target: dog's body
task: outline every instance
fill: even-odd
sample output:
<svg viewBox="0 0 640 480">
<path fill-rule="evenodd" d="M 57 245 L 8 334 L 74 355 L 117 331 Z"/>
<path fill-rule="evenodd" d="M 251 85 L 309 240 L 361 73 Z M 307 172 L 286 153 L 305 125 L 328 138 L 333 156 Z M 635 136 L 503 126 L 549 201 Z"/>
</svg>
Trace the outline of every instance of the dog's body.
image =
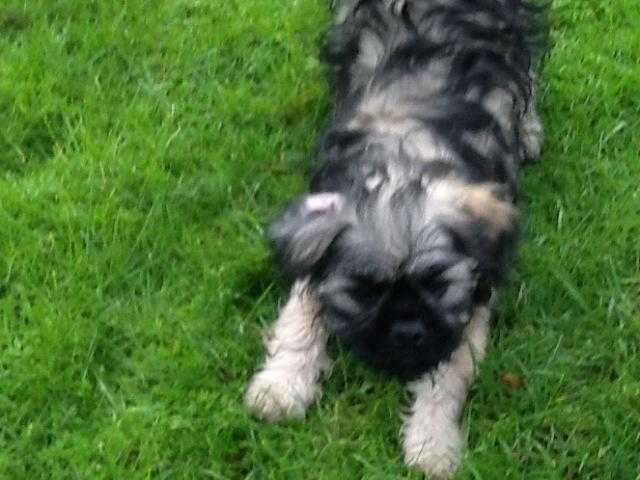
<svg viewBox="0 0 640 480">
<path fill-rule="evenodd" d="M 516 199 L 519 169 L 524 160 L 539 156 L 543 131 L 534 109 L 533 76 L 535 30 L 533 9 L 515 0 L 355 0 L 340 7 L 328 50 L 336 87 L 335 116 L 320 146 L 321 165 L 312 179 L 311 193 L 291 205 L 269 231 L 284 272 L 295 280 L 291 297 L 266 341 L 269 356 L 262 371 L 255 376 L 245 397 L 249 406 L 269 419 L 303 414 L 307 406 L 319 396 L 319 377 L 330 365 L 324 348 L 328 333 L 334 333 L 373 366 L 411 379 L 415 403 L 403 429 L 405 459 L 433 476 L 449 476 L 456 468 L 462 441 L 457 422 L 476 362 L 484 356 L 491 300 L 508 267 L 517 231 Z"/>
</svg>

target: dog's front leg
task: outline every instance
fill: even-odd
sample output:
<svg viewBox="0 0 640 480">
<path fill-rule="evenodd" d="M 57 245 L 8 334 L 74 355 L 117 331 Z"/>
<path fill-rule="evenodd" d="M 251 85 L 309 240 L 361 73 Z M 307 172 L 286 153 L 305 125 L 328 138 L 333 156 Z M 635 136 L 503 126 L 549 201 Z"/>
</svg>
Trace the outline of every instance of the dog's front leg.
<svg viewBox="0 0 640 480">
<path fill-rule="evenodd" d="M 415 398 L 409 414 L 405 421 L 402 431 L 402 440 L 406 464 L 424 471 L 429 479 L 442 479 L 451 477 L 458 466 L 464 442 L 463 434 L 459 425 L 460 417 L 468 389 L 475 375 L 476 364 L 484 357 L 488 333 L 488 326 L 490 311 L 488 307 L 478 307 L 466 329 L 463 342 L 453 353 L 449 361 L 440 365 L 435 371 L 410 384 L 409 388 Z"/>
<path fill-rule="evenodd" d="M 286 417 L 303 417 L 308 406 L 321 395 L 320 384 L 320 374 L 329 370 L 331 364 L 326 352 L 327 333 L 319 317 L 319 305 L 305 280 L 299 280 L 294 284 L 288 301 L 282 310 L 276 322 L 264 337 L 267 355 L 263 368 L 251 379 L 245 398 L 246 405 L 259 416 L 271 421 L 276 421 Z"/>
</svg>

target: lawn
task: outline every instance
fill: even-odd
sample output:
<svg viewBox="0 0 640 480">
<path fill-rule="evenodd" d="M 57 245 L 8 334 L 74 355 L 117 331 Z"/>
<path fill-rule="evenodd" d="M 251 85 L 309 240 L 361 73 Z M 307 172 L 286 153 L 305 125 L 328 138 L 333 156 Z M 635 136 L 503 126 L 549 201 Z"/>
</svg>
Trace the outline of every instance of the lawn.
<svg viewBox="0 0 640 480">
<path fill-rule="evenodd" d="M 241 405 L 245 385 L 262 358 L 261 332 L 273 319 L 283 289 L 272 267 L 262 229 L 288 198 L 303 189 L 310 151 L 328 112 L 327 84 L 317 53 L 330 17 L 327 0 L 127 0 L 2 0 L 0 10 L 0 479 L 418 479 L 403 466 L 398 439 L 401 411 L 407 399 L 401 384 L 371 372 L 334 344 L 335 368 L 320 403 L 311 409 L 306 421 L 271 426 L 251 417 Z M 521 253 L 496 317 L 490 351 L 465 413 L 469 446 L 458 479 L 640 480 L 640 10 L 636 0 L 555 0 L 551 14 L 553 50 L 546 64 L 540 107 L 548 136 L 542 160 L 525 170 Z"/>
</svg>

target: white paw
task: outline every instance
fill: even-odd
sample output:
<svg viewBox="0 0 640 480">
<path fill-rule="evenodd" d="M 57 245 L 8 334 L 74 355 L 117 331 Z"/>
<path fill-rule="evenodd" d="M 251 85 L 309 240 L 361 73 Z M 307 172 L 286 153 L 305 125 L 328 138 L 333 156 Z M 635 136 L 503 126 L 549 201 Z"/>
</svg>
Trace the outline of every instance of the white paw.
<svg viewBox="0 0 640 480">
<path fill-rule="evenodd" d="M 405 461 L 408 466 L 424 472 L 427 480 L 442 480 L 451 478 L 458 468 L 464 443 L 462 432 L 455 422 L 447 420 L 435 425 L 430 425 L 425 428 L 413 425 L 406 425 L 404 432 L 404 443 Z"/>
<path fill-rule="evenodd" d="M 245 405 L 258 416 L 272 422 L 287 418 L 303 418 L 307 407 L 318 397 L 320 392 L 318 387 L 301 376 L 290 372 L 266 369 L 256 374 L 250 383 L 245 396 Z"/>
</svg>

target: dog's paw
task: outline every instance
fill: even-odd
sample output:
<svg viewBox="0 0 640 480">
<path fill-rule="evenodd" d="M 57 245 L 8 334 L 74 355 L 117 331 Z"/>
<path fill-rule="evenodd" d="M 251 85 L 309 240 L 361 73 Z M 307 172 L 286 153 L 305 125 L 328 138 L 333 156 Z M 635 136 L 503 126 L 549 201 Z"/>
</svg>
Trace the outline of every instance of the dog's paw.
<svg viewBox="0 0 640 480">
<path fill-rule="evenodd" d="M 524 127 L 521 133 L 522 149 L 522 155 L 525 161 L 536 161 L 541 155 L 544 139 L 543 127 L 537 115 L 531 114 L 529 119 L 525 122 Z"/>
<path fill-rule="evenodd" d="M 245 396 L 245 405 L 258 416 L 272 422 L 276 422 L 285 418 L 304 418 L 307 407 L 314 401 L 319 394 L 319 389 L 298 375 L 292 375 L 280 370 L 276 371 L 266 369 L 256 374 L 251 381 Z"/>
<path fill-rule="evenodd" d="M 432 424 L 421 428 L 409 425 L 405 427 L 404 436 L 404 443 L 405 462 L 410 467 L 424 472 L 427 480 L 443 480 L 451 478 L 455 473 L 459 465 L 464 442 L 462 432 L 456 423 L 452 421 L 445 421 L 438 425 Z"/>
</svg>

